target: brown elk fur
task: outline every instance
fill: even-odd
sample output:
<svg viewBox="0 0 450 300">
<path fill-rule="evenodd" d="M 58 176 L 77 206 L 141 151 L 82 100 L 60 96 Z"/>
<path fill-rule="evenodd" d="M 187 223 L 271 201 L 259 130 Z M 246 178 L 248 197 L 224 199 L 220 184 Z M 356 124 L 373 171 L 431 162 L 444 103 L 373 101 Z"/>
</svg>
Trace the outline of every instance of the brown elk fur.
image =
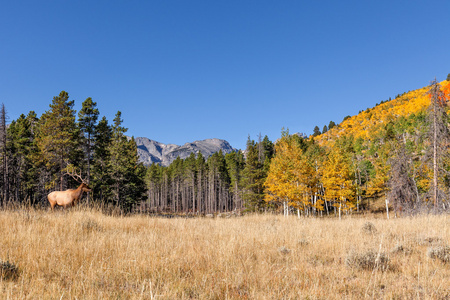
<svg viewBox="0 0 450 300">
<path fill-rule="evenodd" d="M 79 201 L 81 197 L 83 192 L 87 192 L 91 191 L 91 189 L 88 185 L 83 182 L 77 189 L 69 189 L 65 191 L 54 191 L 49 194 L 48 195 L 48 200 L 50 203 L 52 211 L 56 205 L 61 206 L 65 208 L 73 206 Z"/>
</svg>

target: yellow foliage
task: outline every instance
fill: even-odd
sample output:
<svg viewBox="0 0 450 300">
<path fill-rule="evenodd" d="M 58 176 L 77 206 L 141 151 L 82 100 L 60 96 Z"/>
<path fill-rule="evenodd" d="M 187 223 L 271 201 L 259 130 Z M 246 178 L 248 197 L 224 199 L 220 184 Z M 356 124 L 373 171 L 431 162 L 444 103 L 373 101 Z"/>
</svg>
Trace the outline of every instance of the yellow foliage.
<svg viewBox="0 0 450 300">
<path fill-rule="evenodd" d="M 351 178 L 351 170 L 349 162 L 340 148 L 335 144 L 328 155 L 323 167 L 322 180 L 323 186 L 325 190 L 325 199 L 330 201 L 334 200 L 336 206 L 342 206 L 343 210 L 355 207 L 351 200 L 354 200 L 355 188 Z"/>
<path fill-rule="evenodd" d="M 362 112 L 355 116 L 349 118 L 325 133 L 316 137 L 315 140 L 322 146 L 331 146 L 338 137 L 353 135 L 356 139 L 360 137 L 365 139 L 369 138 L 371 132 L 377 131 L 378 127 L 383 126 L 392 120 L 401 116 L 406 117 L 424 110 L 430 105 L 430 100 L 427 94 L 428 86 L 420 89 L 408 92 L 390 101 L 381 104 L 371 109 Z M 447 98 L 450 99 L 450 82 L 444 80 L 441 84 L 442 89 Z"/>
<path fill-rule="evenodd" d="M 297 143 L 290 137 L 284 137 L 275 144 L 276 156 L 272 159 L 265 185 L 267 191 L 265 201 L 287 202 L 291 206 L 301 209 L 311 205 L 311 197 L 316 181 L 315 171 Z"/>
</svg>

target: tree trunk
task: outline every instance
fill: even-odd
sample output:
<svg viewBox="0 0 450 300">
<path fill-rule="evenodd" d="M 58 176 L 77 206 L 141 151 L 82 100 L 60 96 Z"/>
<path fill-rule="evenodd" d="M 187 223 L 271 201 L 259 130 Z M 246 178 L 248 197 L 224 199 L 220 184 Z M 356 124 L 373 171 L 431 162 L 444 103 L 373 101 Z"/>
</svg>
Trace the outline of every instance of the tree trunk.
<svg viewBox="0 0 450 300">
<path fill-rule="evenodd" d="M 437 206 L 438 180 L 437 159 L 437 127 L 436 129 L 437 123 L 437 115 L 436 110 L 437 106 L 435 98 L 434 101 L 433 106 L 434 104 L 433 113 L 433 122 L 434 126 L 433 131 L 434 129 L 433 136 L 433 202 L 434 208 L 435 210 Z"/>
<path fill-rule="evenodd" d="M 385 201 L 386 207 L 387 219 L 389 219 L 389 206 L 388 208 L 389 201 L 387 195 L 385 195 Z"/>
</svg>

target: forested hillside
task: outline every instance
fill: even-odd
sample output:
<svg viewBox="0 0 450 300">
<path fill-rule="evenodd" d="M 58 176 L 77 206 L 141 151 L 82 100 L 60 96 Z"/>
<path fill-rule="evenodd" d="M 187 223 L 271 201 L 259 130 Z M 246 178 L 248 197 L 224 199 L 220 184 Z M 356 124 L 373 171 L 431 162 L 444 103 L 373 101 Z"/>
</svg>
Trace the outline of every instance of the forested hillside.
<svg viewBox="0 0 450 300">
<path fill-rule="evenodd" d="M 383 102 L 352 117 L 346 117 L 342 123 L 333 127 L 322 134 L 314 134 L 307 143 L 284 131 L 275 148 L 276 154 L 271 164 L 266 183 L 266 201 L 283 204 L 285 208 L 294 207 L 299 213 L 314 214 L 332 211 L 336 214 L 346 213 L 368 207 L 370 199 L 381 197 L 386 200 L 386 209 L 393 208 L 396 213 L 408 212 L 413 213 L 426 210 L 441 211 L 449 209 L 449 178 L 450 164 L 448 152 L 449 140 L 449 120 L 447 115 L 450 86 L 448 80 L 441 83 L 434 82 L 428 87 L 399 95 L 394 99 Z"/>
<path fill-rule="evenodd" d="M 47 111 L 39 117 L 32 111 L 7 125 L 7 112 L 3 104 L 0 111 L 1 201 L 3 208 L 11 203 L 25 203 L 29 205 L 48 205 L 46 195 L 51 191 L 77 187 L 78 183 L 74 180 L 83 178 L 94 189 L 85 200 L 89 204 L 112 205 L 126 211 L 209 214 L 218 212 L 284 210 L 285 215 L 294 212 L 305 215 L 337 215 L 368 210 L 374 199 L 385 199 L 385 208 L 396 214 L 426 211 L 440 212 L 449 210 L 450 158 L 448 149 L 450 140 L 449 121 L 447 114 L 450 86 L 448 80 L 405 93 L 345 119 L 339 125 L 332 122 L 321 133 L 317 125 L 310 138 L 283 130 L 280 139 L 274 142 L 259 135 L 257 142 L 249 137 L 245 151 L 227 153 L 217 152 L 209 157 L 193 153 L 185 159 L 179 157 L 168 166 L 153 164 L 148 167 L 139 162 L 135 138 L 128 138 L 119 111 L 111 125 L 105 117 L 98 120 L 100 114 L 96 103 L 90 98 L 85 99 L 78 114 L 74 109 L 74 102 L 64 90 L 54 98 Z"/>
</svg>

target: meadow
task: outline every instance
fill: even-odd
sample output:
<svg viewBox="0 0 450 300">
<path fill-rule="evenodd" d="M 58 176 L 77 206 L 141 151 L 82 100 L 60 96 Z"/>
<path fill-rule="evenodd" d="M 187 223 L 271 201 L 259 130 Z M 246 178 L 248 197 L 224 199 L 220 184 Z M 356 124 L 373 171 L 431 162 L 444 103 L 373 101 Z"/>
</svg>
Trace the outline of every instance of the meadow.
<svg viewBox="0 0 450 300">
<path fill-rule="evenodd" d="M 302 218 L 273 215 L 250 215 L 239 217 L 217 218 L 165 218 L 140 215 L 128 216 L 111 216 L 92 209 L 77 208 L 67 211 L 50 212 L 43 210 L 23 209 L 0 211 L 0 258 L 1 262 L 0 299 L 365 299 L 450 299 L 450 220 L 449 215 L 408 217 L 387 220 L 381 216 L 347 217 L 342 220 L 331 218 Z"/>
</svg>

